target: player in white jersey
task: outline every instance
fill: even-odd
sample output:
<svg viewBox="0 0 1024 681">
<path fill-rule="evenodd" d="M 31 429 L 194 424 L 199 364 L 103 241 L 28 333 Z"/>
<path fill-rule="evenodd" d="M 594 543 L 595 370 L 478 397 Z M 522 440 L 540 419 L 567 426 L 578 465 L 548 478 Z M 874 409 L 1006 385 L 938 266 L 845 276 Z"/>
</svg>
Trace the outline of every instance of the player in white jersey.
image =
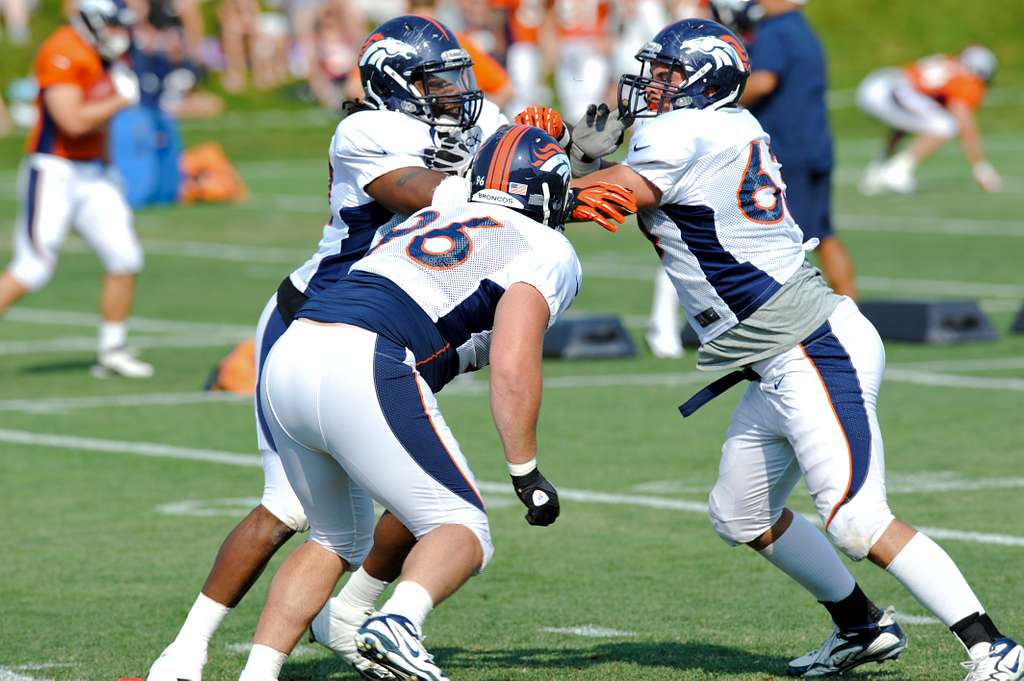
<svg viewBox="0 0 1024 681">
<path fill-rule="evenodd" d="M 458 374 L 490 364 L 491 405 L 517 494 L 528 508 L 527 521 L 547 526 L 559 516 L 558 494 L 536 468 L 536 426 L 541 394 L 541 358 L 543 333 L 578 293 L 581 271 L 573 248 L 560 232 L 571 208 L 569 159 L 553 138 L 536 128 L 516 126 L 504 129 L 484 143 L 472 168 L 473 190 L 471 202 L 423 209 L 401 223 L 380 228 L 366 256 L 352 266 L 349 276 L 307 302 L 267 358 L 261 385 L 262 409 L 289 478 L 311 523 L 310 539 L 289 557 L 272 584 L 241 681 L 276 680 L 283 662 L 343 571 L 360 564 L 370 547 L 374 499 L 396 515 L 418 540 L 403 566 L 401 580 L 379 614 L 366 618 L 355 637 L 361 652 L 403 679 L 446 680 L 421 643 L 421 626 L 430 610 L 486 566 L 493 552 L 485 506 L 467 462 L 436 404 L 434 394 Z"/>
<path fill-rule="evenodd" d="M 907 645 L 890 609 L 882 613 L 863 593 L 826 539 L 809 521 L 785 508 L 785 501 L 802 475 L 830 540 L 853 561 L 867 558 L 891 574 L 958 637 L 970 655 L 968 681 L 1015 681 L 1024 677 L 1024 649 L 999 632 L 953 561 L 935 542 L 893 516 L 886 499 L 883 446 L 875 409 L 884 367 L 884 347 L 875 329 L 850 299 L 835 295 L 805 259 L 802 233 L 786 207 L 784 182 L 764 131 L 750 114 L 736 106 L 750 69 L 742 43 L 724 27 L 711 21 L 685 20 L 665 28 L 638 53 L 641 74 L 621 77 L 619 119 L 639 116 L 652 118 L 634 136 L 624 163 L 599 170 L 578 181 L 608 180 L 633 189 L 640 207 L 639 221 L 676 288 L 688 320 L 701 338 L 698 369 L 740 369 L 708 386 L 681 407 L 684 416 L 745 377 L 750 382 L 729 426 L 709 507 L 713 527 L 730 545 L 747 544 L 810 592 L 832 615 L 835 630 L 816 651 L 791 661 L 787 673 L 796 677 L 838 674 L 866 662 L 895 659 Z M 616 126 L 605 126 L 605 132 L 575 128 L 572 140 L 588 158 L 604 155 Z"/>
<path fill-rule="evenodd" d="M 286 278 L 262 311 L 256 334 L 259 367 L 302 303 L 337 282 L 366 251 L 376 229 L 398 215 L 410 214 L 430 204 L 434 190 L 449 172 L 459 171 L 471 161 L 473 125 L 489 135 L 507 122 L 494 104 L 483 99 L 471 80 L 470 63 L 451 33 L 436 21 L 415 17 L 399 17 L 383 24 L 370 35 L 361 54 L 361 75 L 367 100 L 339 124 L 329 147 L 330 217 L 314 255 Z M 178 635 L 149 670 L 148 681 L 199 681 L 206 660 L 208 641 L 229 611 L 241 600 L 276 551 L 296 532 L 308 529 L 306 516 L 288 481 L 259 410 L 257 394 L 257 438 L 263 464 L 265 484 L 261 502 L 224 540 L 212 570 Z M 369 678 L 393 678 L 390 673 L 357 656 L 351 634 L 388 583 L 393 580 L 415 538 L 387 513 L 375 538 L 375 549 L 363 568 L 352 577 L 334 607 L 325 611 L 314 630 L 317 640 L 332 649 Z"/>
</svg>

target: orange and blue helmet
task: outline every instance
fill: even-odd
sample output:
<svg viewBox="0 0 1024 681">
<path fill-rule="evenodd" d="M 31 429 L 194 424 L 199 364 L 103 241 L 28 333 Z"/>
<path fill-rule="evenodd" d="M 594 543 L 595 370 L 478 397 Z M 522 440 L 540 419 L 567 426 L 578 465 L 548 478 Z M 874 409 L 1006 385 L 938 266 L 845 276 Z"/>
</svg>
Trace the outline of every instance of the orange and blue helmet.
<svg viewBox="0 0 1024 681">
<path fill-rule="evenodd" d="M 637 53 L 636 58 L 641 64 L 640 74 L 624 74 L 620 80 L 618 93 L 620 110 L 635 117 L 650 117 L 675 109 L 716 109 L 728 106 L 737 106 L 750 72 L 749 58 L 740 39 L 726 27 L 713 21 L 700 19 L 686 19 L 670 25 L 661 31 Z M 670 74 L 677 73 L 683 78 L 678 85 L 654 77 L 653 68 L 656 64 L 670 67 Z"/>
<path fill-rule="evenodd" d="M 471 201 L 501 205 L 521 213 L 551 228 L 562 231 L 571 210 L 570 192 L 571 166 L 565 150 L 547 133 L 536 127 L 524 125 L 513 125 L 502 127 L 483 143 L 478 151 L 471 170 Z"/>
</svg>

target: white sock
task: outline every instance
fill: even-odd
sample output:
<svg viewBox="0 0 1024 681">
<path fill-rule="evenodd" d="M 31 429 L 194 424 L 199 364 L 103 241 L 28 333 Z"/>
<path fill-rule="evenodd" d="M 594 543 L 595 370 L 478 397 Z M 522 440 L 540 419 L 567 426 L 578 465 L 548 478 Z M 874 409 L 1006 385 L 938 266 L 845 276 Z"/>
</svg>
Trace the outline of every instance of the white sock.
<svg viewBox="0 0 1024 681">
<path fill-rule="evenodd" d="M 245 668 L 241 671 L 240 681 L 265 681 L 269 679 L 277 679 L 287 655 L 268 646 L 260 644 L 254 644 L 250 651 Z"/>
<path fill-rule="evenodd" d="M 231 609 L 200 593 L 190 611 L 176 638 L 176 642 L 182 642 L 188 645 L 201 645 L 204 649 Z"/>
<path fill-rule="evenodd" d="M 838 602 L 850 595 L 855 587 L 855 580 L 825 536 L 802 515 L 794 514 L 792 523 L 780 538 L 758 553 L 806 589 L 819 601 Z"/>
<path fill-rule="evenodd" d="M 332 601 L 344 607 L 364 611 L 373 609 L 378 599 L 387 587 L 389 582 L 377 579 L 367 573 L 361 566 L 357 571 L 352 574 L 338 594 Z"/>
<path fill-rule="evenodd" d="M 402 615 L 414 623 L 420 629 L 426 617 L 433 608 L 433 601 L 428 591 L 418 583 L 410 581 L 402 581 L 397 586 L 392 595 L 380 610 L 384 613 Z"/>
<path fill-rule="evenodd" d="M 127 337 L 127 322 L 117 322 L 101 321 L 99 326 L 98 341 L 98 350 L 100 354 L 125 345 Z"/>
<path fill-rule="evenodd" d="M 669 333 L 678 336 L 680 331 L 679 318 L 679 301 L 677 292 L 663 268 L 659 268 L 658 272 L 655 277 L 652 299 L 652 307 L 649 322 L 649 330 L 661 334 Z"/>
<path fill-rule="evenodd" d="M 943 549 L 923 533 L 917 532 L 886 568 L 922 605 L 936 616 L 948 627 L 975 613 L 984 613 L 984 609 L 957 566 Z"/>
</svg>

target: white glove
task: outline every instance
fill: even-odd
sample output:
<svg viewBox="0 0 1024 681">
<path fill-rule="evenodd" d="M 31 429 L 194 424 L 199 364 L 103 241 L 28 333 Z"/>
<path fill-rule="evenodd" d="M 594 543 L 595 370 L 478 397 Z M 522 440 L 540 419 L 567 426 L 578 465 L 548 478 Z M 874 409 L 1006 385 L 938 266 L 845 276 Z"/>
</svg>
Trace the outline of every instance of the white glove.
<svg viewBox="0 0 1024 681">
<path fill-rule="evenodd" d="M 987 192 L 1000 192 L 1003 188 L 1003 181 L 1001 177 L 989 161 L 979 161 L 973 165 L 972 170 L 973 176 L 978 185 Z"/>
<path fill-rule="evenodd" d="M 470 167 L 482 138 L 482 131 L 478 125 L 468 130 L 455 133 L 441 137 L 436 146 L 426 149 L 422 155 L 428 168 L 450 175 L 464 175 Z"/>
<path fill-rule="evenodd" d="M 590 105 L 584 115 L 572 129 L 572 142 L 569 151 L 573 177 L 580 177 L 600 168 L 600 159 L 614 152 L 623 141 L 624 132 L 633 122 L 631 118 L 621 118 L 618 111 L 612 112 L 606 104 Z"/>
<path fill-rule="evenodd" d="M 140 87 L 138 79 L 136 75 L 128 65 L 121 60 L 112 64 L 109 69 L 108 73 L 112 81 L 117 94 L 127 101 L 131 107 L 138 104 L 140 100 Z"/>
</svg>

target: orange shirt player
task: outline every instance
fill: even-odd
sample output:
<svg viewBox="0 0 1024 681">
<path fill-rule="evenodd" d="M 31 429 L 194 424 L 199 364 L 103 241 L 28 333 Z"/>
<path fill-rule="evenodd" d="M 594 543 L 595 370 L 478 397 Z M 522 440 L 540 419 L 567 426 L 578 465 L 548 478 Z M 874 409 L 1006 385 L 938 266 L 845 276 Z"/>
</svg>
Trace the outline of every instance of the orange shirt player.
<svg viewBox="0 0 1024 681">
<path fill-rule="evenodd" d="M 128 65 L 119 60 L 129 50 L 134 13 L 119 0 L 79 0 L 68 25 L 57 29 L 40 47 L 33 65 L 39 88 L 37 124 L 29 138 L 19 177 L 19 208 L 14 236 L 14 257 L 0 279 L 0 314 L 27 293 L 41 288 L 52 278 L 60 249 L 73 226 L 102 260 L 105 271 L 100 298 L 101 319 L 94 376 L 105 377 L 115 374 L 140 378 L 151 376 L 154 367 L 136 358 L 125 346 L 128 318 L 133 304 L 135 279 L 143 264 L 142 252 L 133 228 L 131 212 L 106 160 L 106 129 L 111 118 L 122 109 L 138 104 L 139 84 Z"/>
</svg>

